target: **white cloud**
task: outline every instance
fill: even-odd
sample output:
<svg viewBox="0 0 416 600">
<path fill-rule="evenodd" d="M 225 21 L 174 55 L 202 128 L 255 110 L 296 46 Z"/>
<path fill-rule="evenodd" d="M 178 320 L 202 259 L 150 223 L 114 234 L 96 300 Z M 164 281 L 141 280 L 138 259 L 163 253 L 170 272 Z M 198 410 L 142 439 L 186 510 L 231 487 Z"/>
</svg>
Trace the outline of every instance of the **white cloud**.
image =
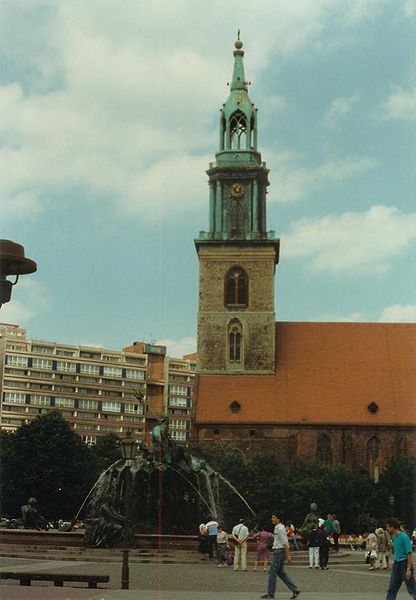
<svg viewBox="0 0 416 600">
<path fill-rule="evenodd" d="M 378 320 L 380 322 L 416 322 L 416 304 L 408 304 L 404 305 L 400 304 L 397 304 L 386 307 L 382 312 Z"/>
<path fill-rule="evenodd" d="M 387 120 L 411 120 L 416 119 L 416 100 L 415 95 L 399 86 L 392 86 L 391 93 L 383 105 L 382 110 L 383 118 Z"/>
<path fill-rule="evenodd" d="M 196 346 L 197 342 L 195 337 L 186 337 L 181 339 L 175 340 L 170 338 L 166 338 L 158 340 L 155 344 L 166 346 L 168 355 L 176 358 L 180 358 L 187 354 L 191 353 L 196 352 Z"/>
<path fill-rule="evenodd" d="M 359 99 L 359 94 L 355 94 L 350 97 L 338 97 L 333 100 L 329 108 L 325 114 L 323 120 L 324 125 L 329 129 L 338 130 L 343 119 L 352 109 Z"/>
<path fill-rule="evenodd" d="M 272 155 L 268 161 L 271 170 L 272 190 L 269 201 L 284 202 L 295 202 L 311 196 L 318 190 L 327 187 L 329 183 L 337 184 L 366 172 L 375 166 L 376 162 L 372 158 L 352 156 L 338 159 L 324 161 L 317 165 L 311 166 L 306 166 L 301 163 L 298 156 L 290 152 L 284 152 Z"/>
<path fill-rule="evenodd" d="M 15 324 L 25 327 L 32 320 L 47 312 L 50 308 L 52 304 L 51 296 L 48 289 L 36 279 L 25 276 L 19 280 L 16 286 L 13 287 L 11 301 L 1 306 L 0 313 L 0 321 Z"/>
<path fill-rule="evenodd" d="M 87 2 L 56 2 L 52 0 L 14 1 L 12 9 L 4 7 L 4 29 L 20 36 L 8 44 L 9 61 L 20 75 L 20 80 L 0 88 L 1 121 L 0 126 L 0 207 L 3 219 L 29 218 L 42 210 L 66 201 L 73 189 L 86 191 L 86 197 L 95 202 L 108 198 L 123 213 L 135 213 L 143 218 L 161 217 L 173 211 L 177 214 L 197 205 L 205 182 L 204 171 L 217 143 L 216 112 L 226 96 L 226 82 L 232 70 L 232 43 L 236 13 L 243 33 L 247 32 L 247 76 L 252 80 L 279 55 L 283 60 L 323 39 L 338 37 L 342 28 L 369 18 L 380 10 L 374 0 L 360 0 L 351 7 L 342 0 L 296 0 L 264 0 L 260 12 L 255 2 L 213 0 L 210 4 L 202 1 L 124 0 L 121 7 L 118 0 L 91 0 Z M 293 192 L 286 190 L 286 196 L 303 195 L 310 182 L 314 185 L 325 176 L 325 167 L 306 174 L 301 168 L 293 175 L 307 180 Z M 155 189 L 151 190 L 151 178 L 160 175 L 163 167 L 169 172 L 170 180 L 154 181 Z M 281 110 L 285 100 L 275 97 L 269 109 Z M 42 6 L 42 18 L 35 18 L 32 12 L 35 6 Z M 343 164 L 347 171 L 364 167 Z M 176 201 L 181 187 L 181 203 Z"/>
<path fill-rule="evenodd" d="M 406 214 L 394 207 L 378 205 L 372 207 L 366 212 L 350 212 L 339 215 L 328 215 L 322 218 L 302 219 L 293 223 L 286 234 L 282 236 L 282 256 L 289 258 L 301 258 L 308 259 L 308 267 L 314 271 L 347 272 L 354 274 L 361 272 L 382 272 L 390 269 L 393 259 L 409 247 L 415 236 L 415 214 Z"/>
</svg>

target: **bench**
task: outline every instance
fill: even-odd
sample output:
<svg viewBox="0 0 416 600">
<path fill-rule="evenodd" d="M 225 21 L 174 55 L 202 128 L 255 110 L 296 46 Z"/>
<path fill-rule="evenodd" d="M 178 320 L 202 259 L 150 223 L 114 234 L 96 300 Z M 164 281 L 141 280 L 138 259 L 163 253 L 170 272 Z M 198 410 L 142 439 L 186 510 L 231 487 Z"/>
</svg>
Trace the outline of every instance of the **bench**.
<svg viewBox="0 0 416 600">
<path fill-rule="evenodd" d="M 19 580 L 21 586 L 30 586 L 32 581 L 53 581 L 55 587 L 63 587 L 63 582 L 88 582 L 88 588 L 96 589 L 98 583 L 109 583 L 109 575 L 77 574 L 67 574 L 47 572 L 43 573 L 35 572 L 0 572 L 0 579 L 10 579 Z"/>
</svg>

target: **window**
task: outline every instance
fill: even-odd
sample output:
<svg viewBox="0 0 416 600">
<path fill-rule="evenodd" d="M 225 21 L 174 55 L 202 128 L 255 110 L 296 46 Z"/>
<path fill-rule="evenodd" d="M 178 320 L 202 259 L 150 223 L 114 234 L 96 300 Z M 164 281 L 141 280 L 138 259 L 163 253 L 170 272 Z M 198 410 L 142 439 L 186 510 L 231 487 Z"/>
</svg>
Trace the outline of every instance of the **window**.
<svg viewBox="0 0 416 600">
<path fill-rule="evenodd" d="M 185 431 L 172 431 L 171 436 L 172 434 L 172 438 L 176 441 L 186 441 L 187 437 L 187 435 Z"/>
<path fill-rule="evenodd" d="M 52 360 L 43 358 L 33 358 L 32 366 L 35 368 L 48 369 L 52 369 Z"/>
<path fill-rule="evenodd" d="M 85 412 L 78 412 L 78 418 L 81 419 L 97 419 L 98 417 L 97 413 Z"/>
<path fill-rule="evenodd" d="M 25 388 L 26 386 L 26 382 L 22 381 L 18 381 L 10 380 L 12 381 L 5 380 L 4 382 L 4 386 L 6 387 L 21 388 Z"/>
<path fill-rule="evenodd" d="M 229 325 L 229 361 L 235 363 L 240 363 L 242 360 L 242 326 L 239 320 L 233 319 Z"/>
<path fill-rule="evenodd" d="M 56 407 L 67 408 L 74 408 L 75 404 L 75 400 L 70 398 L 58 397 L 56 398 L 55 399 L 55 405 Z"/>
<path fill-rule="evenodd" d="M 120 429 L 116 427 L 107 426 L 103 426 L 101 425 L 100 427 L 100 431 L 110 433 L 116 433 L 120 431 Z M 85 426 L 85 428 L 91 428 L 93 427 Z M 80 425 L 77 426 L 80 427 Z"/>
<path fill-rule="evenodd" d="M 237 109 L 232 115 L 230 119 L 230 145 L 232 149 L 236 149 L 245 148 L 246 144 L 247 128 L 247 120 L 245 114 L 241 111 Z"/>
<path fill-rule="evenodd" d="M 70 350 L 66 350 L 61 348 L 57 348 L 56 351 L 56 355 L 69 357 L 73 357 L 76 356 L 76 351 Z"/>
<path fill-rule="evenodd" d="M 77 369 L 77 367 L 76 363 L 71 362 L 64 360 L 58 360 L 57 364 L 56 362 L 56 367 L 58 371 L 69 371 L 74 374 Z"/>
<path fill-rule="evenodd" d="M 122 375 L 122 370 L 120 367 L 104 366 L 103 369 L 103 374 L 106 376 L 112 376 L 121 377 Z"/>
<path fill-rule="evenodd" d="M 171 419 L 169 425 L 170 428 L 175 429 L 186 429 L 187 425 L 187 421 L 185 420 L 175 419 Z"/>
<path fill-rule="evenodd" d="M 3 403 L 2 409 L 3 411 L 7 411 L 15 413 L 25 413 L 26 411 L 26 407 L 22 406 L 14 406 L 4 405 Z"/>
<path fill-rule="evenodd" d="M 12 344 L 8 343 L 6 346 L 6 350 L 24 351 L 27 348 L 23 345 L 17 344 Z"/>
<path fill-rule="evenodd" d="M 99 394 L 99 390 L 94 388 L 80 388 L 82 387 L 78 388 L 78 392 L 79 394 L 88 395 L 97 395 Z"/>
<path fill-rule="evenodd" d="M 39 346 L 32 346 L 32 352 L 36 354 L 52 354 L 54 353 L 53 348 L 49 347 Z"/>
<path fill-rule="evenodd" d="M 36 395 L 31 395 L 31 404 L 35 405 L 46 406 L 50 406 L 51 402 L 51 397 L 49 396 L 40 395 L 34 394 Z"/>
<path fill-rule="evenodd" d="M 82 438 L 85 444 L 90 445 L 95 445 L 96 443 L 96 436 L 83 435 Z"/>
<path fill-rule="evenodd" d="M 92 400 L 79 400 L 79 401 L 78 405 L 80 409 L 88 409 L 97 410 L 98 408 L 98 401 Z"/>
<path fill-rule="evenodd" d="M 37 371 L 30 371 L 30 373 L 33 378 L 37 378 L 41 379 L 41 378 L 50 380 L 52 376 L 51 373 L 47 372 Z"/>
<path fill-rule="evenodd" d="M 143 370 L 133 369 L 126 368 L 126 378 L 131 379 L 144 379 L 145 373 Z"/>
<path fill-rule="evenodd" d="M 173 396 L 169 396 L 169 405 L 174 406 L 183 407 L 187 407 L 187 403 L 189 401 L 185 398 L 177 397 Z"/>
<path fill-rule="evenodd" d="M 123 421 L 126 422 L 138 422 L 142 423 L 144 420 L 144 418 L 143 417 L 135 416 L 124 416 Z"/>
<path fill-rule="evenodd" d="M 22 393 L 12 392 L 5 392 L 4 395 L 4 400 L 5 402 L 16 403 L 26 403 L 26 394 Z"/>
<path fill-rule="evenodd" d="M 239 402 L 237 401 L 233 401 L 230 405 L 231 412 L 235 414 L 240 412 L 241 408 L 241 406 Z"/>
<path fill-rule="evenodd" d="M 103 390 L 102 389 L 101 394 L 102 396 L 113 397 L 122 397 L 122 392 Z"/>
<path fill-rule="evenodd" d="M 327 434 L 322 434 L 318 436 L 317 445 L 317 461 L 326 466 L 332 466 L 333 456 L 331 440 Z"/>
<path fill-rule="evenodd" d="M 95 365 L 87 364 L 81 364 L 80 367 L 80 373 L 88 374 L 93 375 L 98 375 L 99 373 L 99 367 Z"/>
<path fill-rule="evenodd" d="M 124 412 L 126 413 L 135 414 L 143 414 L 143 407 L 142 405 L 134 404 L 125 404 Z"/>
<path fill-rule="evenodd" d="M 80 357 L 82 358 L 86 358 L 96 360 L 101 360 L 101 353 L 94 353 L 83 351 L 80 352 Z"/>
<path fill-rule="evenodd" d="M 246 272 L 240 267 L 237 266 L 230 269 L 226 274 L 225 289 L 225 306 L 233 308 L 244 308 L 248 306 L 248 278 Z"/>
<path fill-rule="evenodd" d="M 3 424 L 7 424 L 16 426 L 20 426 L 21 425 L 23 421 L 19 419 L 7 418 L 3 418 L 2 420 Z"/>
<path fill-rule="evenodd" d="M 15 369 L 7 368 L 6 366 L 5 370 L 5 374 L 12 375 L 16 375 L 20 377 L 23 376 L 27 375 L 28 371 L 26 371 Z"/>
<path fill-rule="evenodd" d="M 120 412 L 121 408 L 121 404 L 117 402 L 103 402 L 102 405 L 102 409 L 103 411 L 116 412 Z"/>
<path fill-rule="evenodd" d="M 79 430 L 97 430 L 98 428 L 98 426 L 97 425 L 86 423 L 88 424 L 80 423 L 76 423 L 76 429 Z"/>
<path fill-rule="evenodd" d="M 172 394 L 185 395 L 185 397 L 188 393 L 188 387 L 180 385 L 169 385 L 168 388 L 169 393 Z"/>
<path fill-rule="evenodd" d="M 378 482 L 380 473 L 381 465 L 381 460 L 382 446 L 380 441 L 375 435 L 367 442 L 366 462 L 368 470 L 371 476 L 376 483 Z"/>
<path fill-rule="evenodd" d="M 6 359 L 8 365 L 17 366 L 27 367 L 28 365 L 28 357 L 22 356 L 18 356 L 8 355 L 7 354 Z"/>
<path fill-rule="evenodd" d="M 84 376 L 80 376 L 82 375 L 78 376 L 78 380 L 83 383 L 99 383 L 100 381 L 100 379 L 96 377 Z"/>
<path fill-rule="evenodd" d="M 125 358 L 125 362 L 128 364 L 143 365 L 145 365 L 146 361 L 144 358 L 139 358 L 126 356 Z"/>
</svg>

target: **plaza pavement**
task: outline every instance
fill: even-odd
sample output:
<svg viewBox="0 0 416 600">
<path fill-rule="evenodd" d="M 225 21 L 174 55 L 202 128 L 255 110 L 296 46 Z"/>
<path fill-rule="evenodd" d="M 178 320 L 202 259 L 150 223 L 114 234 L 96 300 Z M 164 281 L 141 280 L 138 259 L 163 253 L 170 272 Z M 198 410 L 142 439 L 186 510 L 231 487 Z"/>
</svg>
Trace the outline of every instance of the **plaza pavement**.
<svg viewBox="0 0 416 600">
<path fill-rule="evenodd" d="M 131 564 L 130 569 L 131 590 L 125 591 L 119 589 L 120 583 L 121 565 L 117 563 L 96 563 L 76 561 L 61 561 L 0 558 L 0 570 L 28 571 L 33 570 L 107 574 L 111 577 L 109 586 L 96 590 L 91 590 L 80 584 L 76 587 L 57 588 L 44 582 L 35 583 L 30 587 L 19 586 L 17 582 L 4 582 L 0 584 L 0 600 L 257 600 L 266 590 L 267 574 L 260 572 L 235 573 L 231 568 L 217 569 L 214 563 L 186 565 Z M 309 570 L 307 565 L 294 565 L 287 568 L 290 575 L 303 591 L 299 600 L 384 600 L 389 578 L 389 572 L 369 572 L 363 562 L 361 552 L 344 563 L 334 566 L 327 571 Z M 278 580 L 277 600 L 289 598 L 291 594 Z M 398 598 L 402 600 L 409 597 L 403 588 Z"/>
</svg>

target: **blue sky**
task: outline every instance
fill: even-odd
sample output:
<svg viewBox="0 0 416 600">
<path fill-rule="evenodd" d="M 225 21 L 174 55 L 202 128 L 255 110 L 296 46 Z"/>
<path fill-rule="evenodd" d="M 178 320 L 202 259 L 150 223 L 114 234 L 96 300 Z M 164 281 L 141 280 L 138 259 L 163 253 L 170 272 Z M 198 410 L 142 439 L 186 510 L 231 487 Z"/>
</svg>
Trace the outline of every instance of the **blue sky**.
<svg viewBox="0 0 416 600">
<path fill-rule="evenodd" d="M 274 0 L 254 1 L 150 0 L 3 0 L 0 9 L 1 44 L 0 203 L 1 236 L 24 244 L 28 256 L 38 261 L 38 273 L 23 279 L 15 289 L 12 303 L 1 308 L 0 320 L 28 327 L 30 337 L 119 348 L 139 339 L 167 342 L 172 355 L 195 349 L 198 263 L 192 240 L 208 225 L 208 195 L 205 170 L 217 149 L 217 121 L 220 107 L 227 97 L 236 28 L 240 28 L 244 43 L 246 76 L 252 81 L 250 94 L 259 109 L 260 129 L 259 146 L 271 172 L 268 199 L 268 226 L 281 236 L 281 259 L 276 278 L 276 315 L 283 320 L 415 321 L 414 180 L 413 1 L 404 0 Z"/>
</svg>

